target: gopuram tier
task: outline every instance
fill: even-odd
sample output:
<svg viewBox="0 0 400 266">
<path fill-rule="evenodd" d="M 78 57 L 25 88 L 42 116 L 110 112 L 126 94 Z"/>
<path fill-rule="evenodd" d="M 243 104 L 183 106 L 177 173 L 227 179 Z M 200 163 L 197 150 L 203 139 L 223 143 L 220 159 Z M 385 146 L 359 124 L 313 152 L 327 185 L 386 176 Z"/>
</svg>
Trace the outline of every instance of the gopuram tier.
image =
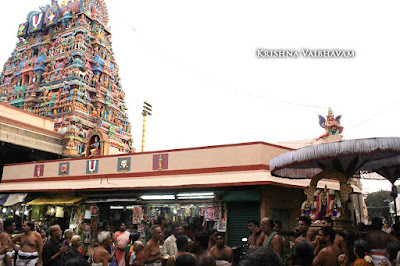
<svg viewBox="0 0 400 266">
<path fill-rule="evenodd" d="M 92 156 L 130 152 L 132 145 L 131 128 L 126 111 L 125 94 L 122 89 L 118 69 L 112 48 L 111 34 L 108 27 L 108 13 L 104 0 L 91 0 L 69 1 L 60 5 L 56 0 L 52 0 L 50 4 L 40 7 L 40 11 L 31 11 L 27 16 L 27 21 L 19 25 L 17 33 L 18 41 L 14 50 L 5 64 L 0 77 L 0 101 L 35 114 L 54 119 L 56 123 L 54 130 L 65 135 L 65 144 L 64 155 L 69 157 Z"/>
</svg>

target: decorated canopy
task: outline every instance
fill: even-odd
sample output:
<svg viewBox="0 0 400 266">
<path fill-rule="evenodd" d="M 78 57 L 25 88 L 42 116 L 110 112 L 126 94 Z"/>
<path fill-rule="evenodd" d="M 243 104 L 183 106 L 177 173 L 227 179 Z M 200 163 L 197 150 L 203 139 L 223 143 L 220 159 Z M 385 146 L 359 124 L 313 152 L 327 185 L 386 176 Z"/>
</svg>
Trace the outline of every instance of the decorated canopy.
<svg viewBox="0 0 400 266">
<path fill-rule="evenodd" d="M 392 162 L 400 153 L 400 137 L 387 137 L 385 138 L 376 138 L 362 139 L 346 140 L 338 142 L 327 143 L 305 147 L 297 150 L 285 153 L 276 157 L 271 160 L 270 165 L 272 175 L 281 177 L 294 178 L 311 178 L 323 171 L 327 169 L 331 169 L 341 173 L 348 178 L 353 176 L 355 172 L 364 170 L 369 171 L 374 171 L 374 162 L 378 163 L 381 160 L 391 158 Z"/>
</svg>

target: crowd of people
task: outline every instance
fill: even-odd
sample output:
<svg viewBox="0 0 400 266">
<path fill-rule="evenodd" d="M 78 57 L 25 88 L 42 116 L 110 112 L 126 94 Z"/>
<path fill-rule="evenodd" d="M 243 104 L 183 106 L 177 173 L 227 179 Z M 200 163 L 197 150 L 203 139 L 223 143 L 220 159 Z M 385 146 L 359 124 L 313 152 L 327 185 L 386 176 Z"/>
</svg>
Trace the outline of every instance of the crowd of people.
<svg viewBox="0 0 400 266">
<path fill-rule="evenodd" d="M 350 239 L 346 239 L 337 232 L 333 231 L 333 220 L 329 217 L 324 217 L 321 222 L 321 227 L 318 231 L 311 227 L 312 221 L 308 216 L 300 216 L 298 223 L 298 227 L 297 236 L 291 246 L 285 243 L 285 239 L 279 234 L 281 223 L 275 223 L 269 218 L 264 218 L 260 225 L 255 221 L 248 221 L 248 229 L 252 233 L 248 239 L 250 247 L 259 247 L 263 250 L 257 251 L 259 258 L 263 253 L 265 257 L 273 255 L 267 255 L 265 248 L 272 250 L 274 254 L 275 262 L 270 264 L 258 264 L 253 262 L 246 264 L 241 263 L 240 265 L 293 265 L 300 266 L 323 265 L 345 266 L 352 265 L 356 266 L 381 265 L 400 265 L 400 242 L 395 236 L 382 230 L 383 225 L 382 219 L 377 217 L 373 219 L 370 229 L 363 228 L 363 230 L 356 233 L 355 241 L 351 243 Z M 246 254 L 247 256 L 254 251 L 250 249 Z M 290 251 L 290 254 L 285 254 L 286 249 Z"/>
<path fill-rule="evenodd" d="M 22 227 L 22 233 L 13 237 L 16 228 L 14 220 L 6 219 L 3 223 L 3 230 L 0 234 L 0 265 L 33 266 L 71 266 L 78 265 L 107 266 L 145 266 L 178 266 L 182 265 L 191 266 L 237 265 L 241 266 L 286 265 L 308 266 L 315 265 L 352 265 L 356 266 L 373 265 L 399 265 L 400 253 L 400 242 L 391 234 L 382 231 L 382 220 L 378 218 L 373 218 L 371 230 L 364 232 L 352 243 L 333 230 L 331 217 L 324 217 L 321 223 L 322 227 L 317 230 L 313 229 L 310 218 L 306 216 L 299 217 L 297 235 L 294 241 L 287 241 L 280 233 L 281 223 L 268 217 L 263 218 L 260 224 L 254 220 L 248 222 L 248 229 L 251 234 L 248 238 L 248 250 L 239 260 L 233 249 L 225 244 L 225 234 L 214 229 L 196 232 L 192 238 L 186 237 L 184 227 L 176 222 L 168 226 L 161 221 L 151 226 L 150 231 L 150 237 L 147 242 L 139 233 L 131 233 L 126 230 L 125 224 L 121 223 L 118 231 L 112 233 L 107 225 L 99 232 L 91 250 L 82 250 L 82 243 L 81 236 L 74 234 L 74 230 L 66 229 L 63 233 L 59 225 L 52 225 L 48 230 L 48 235 L 44 230 L 34 231 L 34 222 L 26 221 Z"/>
</svg>

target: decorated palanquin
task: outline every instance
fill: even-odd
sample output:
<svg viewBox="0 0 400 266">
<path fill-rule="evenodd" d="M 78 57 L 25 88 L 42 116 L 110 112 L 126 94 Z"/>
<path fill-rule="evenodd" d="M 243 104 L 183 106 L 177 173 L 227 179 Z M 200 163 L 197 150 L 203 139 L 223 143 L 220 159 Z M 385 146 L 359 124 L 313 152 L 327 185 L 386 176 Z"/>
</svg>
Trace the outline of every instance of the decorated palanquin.
<svg viewBox="0 0 400 266">
<path fill-rule="evenodd" d="M 317 189 L 314 193 L 314 198 L 312 202 L 308 199 L 302 203 L 301 210 L 301 216 L 308 216 L 314 221 L 320 221 L 324 217 L 328 216 L 334 219 L 341 219 L 342 207 L 340 196 L 334 190 L 325 188 L 323 189 Z"/>
<path fill-rule="evenodd" d="M 131 128 L 126 111 L 125 94 L 122 89 L 118 69 L 112 48 L 111 35 L 108 26 L 108 13 L 104 0 L 85 0 L 64 2 L 60 5 L 56 0 L 52 0 L 50 4 L 40 7 L 40 11 L 33 11 L 28 14 L 26 22 L 19 24 L 17 32 L 18 42 L 16 47 L 7 61 L 0 76 L 0 101 L 36 114 L 56 120 L 55 131 L 65 134 L 65 146 L 64 155 L 69 156 L 91 156 L 117 153 L 130 152 L 132 144 Z"/>
</svg>

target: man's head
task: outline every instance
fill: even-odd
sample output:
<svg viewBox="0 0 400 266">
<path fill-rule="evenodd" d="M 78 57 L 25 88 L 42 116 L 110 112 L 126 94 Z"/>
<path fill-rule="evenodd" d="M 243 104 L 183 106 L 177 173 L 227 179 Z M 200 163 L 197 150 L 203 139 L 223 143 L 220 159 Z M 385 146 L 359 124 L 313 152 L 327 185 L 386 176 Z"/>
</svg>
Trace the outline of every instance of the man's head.
<svg viewBox="0 0 400 266">
<path fill-rule="evenodd" d="M 176 242 L 178 250 L 181 251 L 186 252 L 188 248 L 188 238 L 184 235 L 179 235 L 177 238 Z"/>
<path fill-rule="evenodd" d="M 193 238 L 194 241 L 193 245 L 196 253 L 199 249 L 206 250 L 207 250 L 208 246 L 209 238 L 208 233 L 204 231 L 200 231 L 195 234 Z"/>
<path fill-rule="evenodd" d="M 258 229 L 259 225 L 259 223 L 255 220 L 252 220 L 248 221 L 248 229 L 250 233 L 251 231 L 251 233 Z"/>
<path fill-rule="evenodd" d="M 277 253 L 276 253 L 271 249 L 263 247 L 256 247 L 248 250 L 244 256 L 240 259 L 239 266 L 263 266 L 267 265 L 282 266 L 284 265 L 283 262 Z"/>
<path fill-rule="evenodd" d="M 194 266 L 196 265 L 196 261 L 192 255 L 190 254 L 184 254 L 180 256 L 176 259 L 175 265 L 178 266 Z"/>
<path fill-rule="evenodd" d="M 260 228 L 264 233 L 268 234 L 272 232 L 274 227 L 274 223 L 272 219 L 273 218 L 267 217 L 266 217 L 262 219 Z"/>
<path fill-rule="evenodd" d="M 71 239 L 74 234 L 73 230 L 71 229 L 66 229 L 64 232 L 64 238 L 69 239 Z"/>
<path fill-rule="evenodd" d="M 178 235 L 183 235 L 184 233 L 184 229 L 182 225 L 178 224 L 174 224 L 172 227 L 173 235 L 174 233 L 175 237 L 180 236 Z"/>
<path fill-rule="evenodd" d="M 314 249 L 312 245 L 312 244 L 307 241 L 301 241 L 296 244 L 295 249 L 293 253 L 293 265 L 312 265 L 312 264 L 314 257 Z"/>
<path fill-rule="evenodd" d="M 110 231 L 111 229 L 110 225 L 104 225 L 104 231 Z"/>
<path fill-rule="evenodd" d="M 30 231 L 34 231 L 34 222 L 29 221 L 25 221 L 22 228 L 24 233 L 28 233 Z"/>
<path fill-rule="evenodd" d="M 217 230 L 213 228 L 214 229 L 211 229 L 208 231 L 209 239 L 212 243 L 215 243 L 216 241 L 216 236 L 218 232 Z"/>
<path fill-rule="evenodd" d="M 298 225 L 300 234 L 301 233 L 307 232 L 311 224 L 311 219 L 307 216 L 302 216 L 299 218 Z"/>
<path fill-rule="evenodd" d="M 137 252 L 144 248 L 144 244 L 140 241 L 135 241 L 133 246 L 133 250 L 136 252 Z"/>
<path fill-rule="evenodd" d="M 223 248 L 225 243 L 224 244 L 225 239 L 224 238 L 224 234 L 220 232 L 218 234 L 217 232 L 216 239 L 216 246 L 219 248 Z"/>
<path fill-rule="evenodd" d="M 167 222 L 167 220 L 165 216 L 163 215 L 159 215 L 161 216 L 158 216 L 156 224 L 158 224 L 160 226 L 164 226 Z"/>
<path fill-rule="evenodd" d="M 322 244 L 325 244 L 331 242 L 332 244 L 335 238 L 335 233 L 332 227 L 326 226 L 325 227 L 321 227 L 319 233 L 319 239 Z"/>
<path fill-rule="evenodd" d="M 381 218 L 379 217 L 374 217 L 372 220 L 372 229 L 375 230 L 381 230 L 383 225 L 383 222 Z"/>
<path fill-rule="evenodd" d="M 50 237 L 51 236 L 52 238 L 59 239 L 61 237 L 62 233 L 62 231 L 59 225 L 54 225 L 49 228 Z"/>
<path fill-rule="evenodd" d="M 81 245 L 81 237 L 78 235 L 73 235 L 71 238 L 71 245 L 75 247 L 80 247 Z"/>
<path fill-rule="evenodd" d="M 332 217 L 323 217 L 321 223 L 322 227 L 331 227 L 333 226 L 333 222 L 331 218 Z"/>
<path fill-rule="evenodd" d="M 97 239 L 99 244 L 106 248 L 109 247 L 112 242 L 111 236 L 109 232 L 107 231 L 101 231 L 103 232 L 99 232 L 101 233 L 99 234 Z"/>
<path fill-rule="evenodd" d="M 3 226 L 4 224 L 4 229 L 7 233 L 11 234 L 15 231 L 16 227 L 14 220 L 10 219 L 6 219 L 5 221 L 4 219 Z"/>
<path fill-rule="evenodd" d="M 122 233 L 123 232 L 126 231 L 126 227 L 125 223 L 121 223 L 119 229 Z"/>
<path fill-rule="evenodd" d="M 159 241 L 157 240 L 161 240 L 162 236 L 162 231 L 160 226 L 156 224 L 152 226 L 151 226 L 150 230 L 150 234 L 152 238 L 153 239 Z"/>
<path fill-rule="evenodd" d="M 278 220 L 277 219 L 274 223 L 274 230 L 277 232 L 279 232 L 282 227 L 282 222 Z"/>
</svg>

